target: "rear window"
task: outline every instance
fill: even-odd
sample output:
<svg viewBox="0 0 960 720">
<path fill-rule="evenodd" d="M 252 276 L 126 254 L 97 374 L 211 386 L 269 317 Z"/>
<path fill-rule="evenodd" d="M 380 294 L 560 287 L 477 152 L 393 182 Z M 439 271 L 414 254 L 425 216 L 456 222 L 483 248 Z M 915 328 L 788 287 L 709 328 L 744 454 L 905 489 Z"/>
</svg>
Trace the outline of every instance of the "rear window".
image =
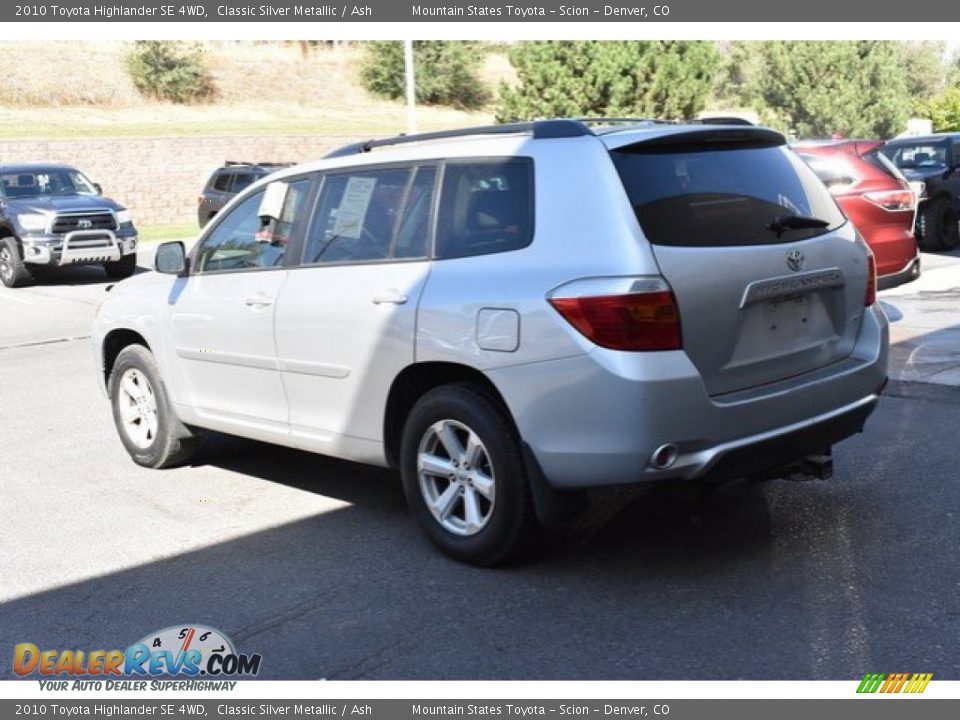
<svg viewBox="0 0 960 720">
<path fill-rule="evenodd" d="M 877 149 L 875 149 L 863 155 L 864 160 L 891 177 L 899 181 L 905 181 L 904 176 L 894 164 Z"/>
<path fill-rule="evenodd" d="M 783 146 L 744 147 L 733 143 L 714 146 L 690 143 L 680 146 L 639 144 L 612 151 L 614 162 L 645 235 L 653 244 L 694 247 L 755 245 L 793 242 L 827 233 L 843 225 L 845 218 L 824 185 L 801 159 Z M 783 219 L 796 216 L 823 221 L 820 227 L 790 227 Z"/>
</svg>

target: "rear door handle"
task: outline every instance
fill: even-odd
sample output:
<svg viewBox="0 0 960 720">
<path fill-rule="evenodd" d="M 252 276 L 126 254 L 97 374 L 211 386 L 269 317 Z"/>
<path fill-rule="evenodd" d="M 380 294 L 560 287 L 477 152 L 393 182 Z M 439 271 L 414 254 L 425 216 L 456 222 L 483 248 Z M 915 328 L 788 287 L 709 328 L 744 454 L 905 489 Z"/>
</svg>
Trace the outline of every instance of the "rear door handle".
<svg viewBox="0 0 960 720">
<path fill-rule="evenodd" d="M 272 305 L 274 302 L 274 298 L 264 295 L 254 295 L 256 296 L 251 296 L 244 299 L 244 303 L 249 307 L 264 307 Z"/>
<path fill-rule="evenodd" d="M 407 302 L 408 296 L 395 289 L 389 289 L 373 296 L 372 301 L 375 304 L 392 304 L 401 305 Z"/>
</svg>

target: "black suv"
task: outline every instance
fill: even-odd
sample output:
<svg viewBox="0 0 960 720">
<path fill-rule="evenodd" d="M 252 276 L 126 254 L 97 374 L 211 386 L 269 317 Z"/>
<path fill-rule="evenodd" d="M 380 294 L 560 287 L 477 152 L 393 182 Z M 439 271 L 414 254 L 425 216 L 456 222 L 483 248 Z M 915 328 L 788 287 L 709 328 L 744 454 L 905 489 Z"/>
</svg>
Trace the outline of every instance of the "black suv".
<svg viewBox="0 0 960 720">
<path fill-rule="evenodd" d="M 101 264 L 110 278 L 121 279 L 132 275 L 136 269 L 137 233 L 129 211 L 112 200 L 101 196 L 101 188 L 74 167 L 52 164 L 0 164 L 0 279 L 6 287 L 20 287 L 31 282 L 34 270 L 82 264 Z"/>
<path fill-rule="evenodd" d="M 898 167 L 919 193 L 919 201 L 916 231 L 918 242 L 922 249 L 929 251 L 951 250 L 960 245 L 960 152 L 960 133 L 898 138 L 890 141 L 881 148 L 881 152 Z"/>
<path fill-rule="evenodd" d="M 226 161 L 224 165 L 213 172 L 198 199 L 198 220 L 200 227 L 204 226 L 238 193 L 254 182 L 279 169 L 288 167 L 293 163 L 278 163 L 266 162 L 252 163 L 237 161 Z"/>
</svg>

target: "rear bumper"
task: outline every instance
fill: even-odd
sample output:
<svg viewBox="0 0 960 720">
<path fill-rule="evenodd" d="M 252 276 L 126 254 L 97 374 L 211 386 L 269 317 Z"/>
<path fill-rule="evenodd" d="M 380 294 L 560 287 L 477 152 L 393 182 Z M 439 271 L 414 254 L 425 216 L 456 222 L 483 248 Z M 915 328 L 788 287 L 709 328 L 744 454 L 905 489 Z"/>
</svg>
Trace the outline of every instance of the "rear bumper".
<svg viewBox="0 0 960 720">
<path fill-rule="evenodd" d="M 876 407 L 881 389 L 877 387 L 877 392 L 851 404 L 831 412 L 785 428 L 713 448 L 711 457 L 692 478 L 708 476 L 714 480 L 723 480 L 764 474 L 772 469 L 784 467 L 806 456 L 824 452 L 834 444 L 862 431 L 866 420 Z"/>
<path fill-rule="evenodd" d="M 583 356 L 487 371 L 509 406 L 521 434 L 552 486 L 559 488 L 578 488 L 670 479 L 691 479 L 717 474 L 743 476 L 771 469 L 820 451 L 858 431 L 874 407 L 887 374 L 888 329 L 882 310 L 876 305 L 866 310 L 857 344 L 849 357 L 813 372 L 760 387 L 721 396 L 709 396 L 695 367 L 683 352 L 653 353 L 623 353 L 597 349 Z M 656 449 L 666 444 L 677 446 L 677 459 L 667 468 L 655 468 L 650 459 Z"/>
<path fill-rule="evenodd" d="M 909 262 L 901 270 L 878 277 L 878 290 L 884 290 L 894 288 L 913 281 L 920 277 L 921 271 L 921 262 L 919 254 Z"/>
</svg>

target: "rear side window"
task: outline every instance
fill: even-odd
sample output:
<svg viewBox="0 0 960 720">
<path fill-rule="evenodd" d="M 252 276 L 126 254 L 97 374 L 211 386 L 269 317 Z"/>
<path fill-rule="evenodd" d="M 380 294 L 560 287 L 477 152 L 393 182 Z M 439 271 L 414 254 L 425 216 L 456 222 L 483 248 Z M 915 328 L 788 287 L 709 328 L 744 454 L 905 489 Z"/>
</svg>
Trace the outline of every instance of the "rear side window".
<svg viewBox="0 0 960 720">
<path fill-rule="evenodd" d="M 231 189 L 232 192 L 238 193 L 253 183 L 257 178 L 253 173 L 241 173 L 236 175 Z"/>
<path fill-rule="evenodd" d="M 533 233 L 533 197 L 532 162 L 528 159 L 511 159 L 503 161 L 479 163 L 449 163 L 445 168 L 437 228 L 436 252 L 437 258 L 454 258 L 510 251 L 525 247 L 531 242 Z"/>
<path fill-rule="evenodd" d="M 645 235 L 654 244 L 697 247 L 738 246 L 793 242 L 829 232 L 845 224 L 845 218 L 827 190 L 811 169 L 794 153 L 779 145 L 743 146 L 732 143 L 714 146 L 692 143 L 679 146 L 641 144 L 612 151 L 614 162 Z M 807 224 L 817 227 L 797 227 L 806 223 L 784 221 L 795 216 L 814 221 Z"/>
<path fill-rule="evenodd" d="M 213 185 L 213 189 L 223 192 L 229 192 L 232 184 L 233 176 L 231 173 L 222 173 L 215 178 Z"/>
</svg>

